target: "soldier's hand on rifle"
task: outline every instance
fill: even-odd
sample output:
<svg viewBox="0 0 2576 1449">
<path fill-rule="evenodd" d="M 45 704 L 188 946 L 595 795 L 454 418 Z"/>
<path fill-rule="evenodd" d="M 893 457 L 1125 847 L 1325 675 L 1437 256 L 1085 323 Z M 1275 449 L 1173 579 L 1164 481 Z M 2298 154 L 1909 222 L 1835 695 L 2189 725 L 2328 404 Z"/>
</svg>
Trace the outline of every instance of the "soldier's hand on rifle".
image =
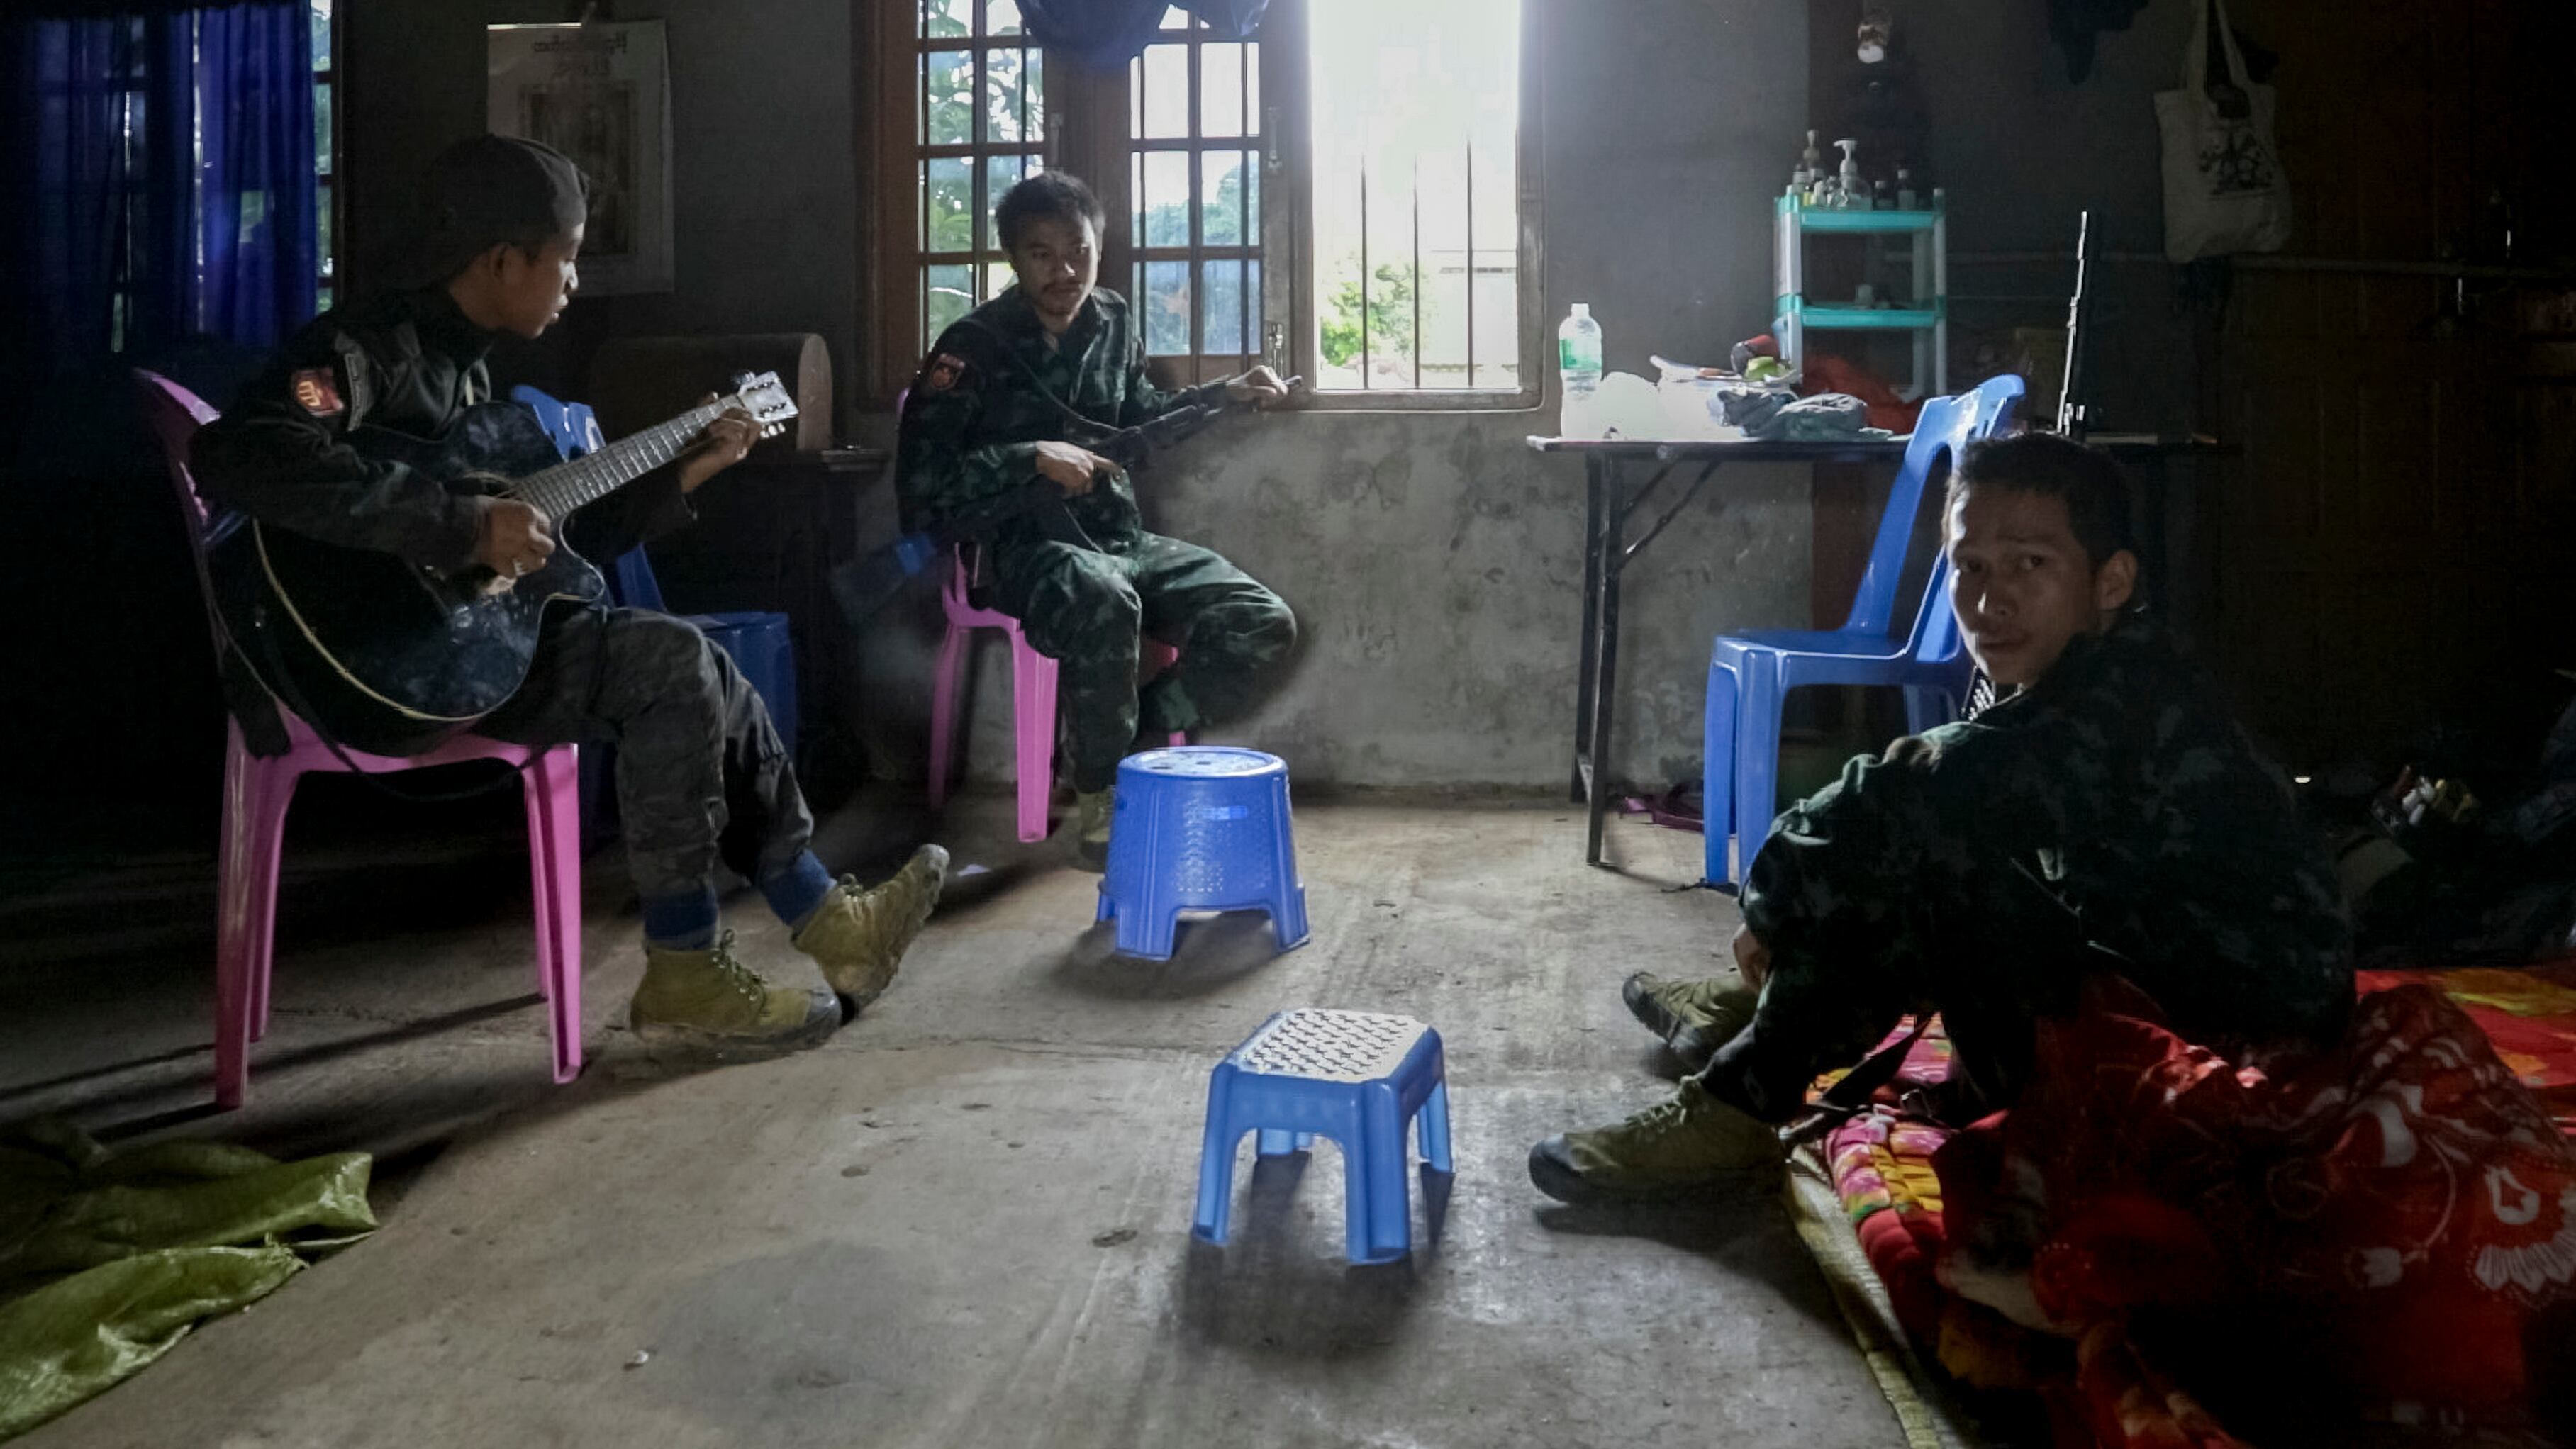
<svg viewBox="0 0 2576 1449">
<path fill-rule="evenodd" d="M 1080 497 L 1090 492 L 1100 472 L 1117 472 L 1117 464 L 1077 445 L 1051 440 L 1036 443 L 1036 466 L 1040 475 L 1057 483 L 1068 497 Z"/>
<path fill-rule="evenodd" d="M 1258 407 L 1265 407 L 1287 398 L 1290 386 L 1268 365 L 1260 365 L 1226 383 L 1226 395 L 1229 401 L 1236 403 L 1251 403 Z"/>
</svg>

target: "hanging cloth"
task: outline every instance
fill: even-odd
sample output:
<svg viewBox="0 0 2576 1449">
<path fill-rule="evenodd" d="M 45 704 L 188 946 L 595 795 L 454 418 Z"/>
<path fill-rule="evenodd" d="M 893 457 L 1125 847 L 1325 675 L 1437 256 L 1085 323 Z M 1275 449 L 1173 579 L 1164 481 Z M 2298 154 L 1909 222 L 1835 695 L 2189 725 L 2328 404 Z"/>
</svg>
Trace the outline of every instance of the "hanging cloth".
<svg viewBox="0 0 2576 1449">
<path fill-rule="evenodd" d="M 1181 9 L 1205 21 L 1220 40 L 1245 40 L 1254 37 L 1269 0 L 1021 0 L 1020 8 L 1027 33 L 1042 45 L 1063 50 L 1087 68 L 1108 70 L 1124 67 L 1151 43 L 1169 9 Z"/>
</svg>

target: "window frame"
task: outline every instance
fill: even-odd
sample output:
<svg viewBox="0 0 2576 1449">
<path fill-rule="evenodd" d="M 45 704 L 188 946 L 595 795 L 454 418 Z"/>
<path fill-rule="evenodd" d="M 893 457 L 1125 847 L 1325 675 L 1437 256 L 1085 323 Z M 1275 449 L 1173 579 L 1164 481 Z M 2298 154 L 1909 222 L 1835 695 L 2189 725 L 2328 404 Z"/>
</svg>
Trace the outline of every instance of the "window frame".
<svg viewBox="0 0 2576 1449">
<path fill-rule="evenodd" d="M 1310 0 L 1272 0 L 1262 24 L 1265 173 L 1263 183 L 1264 278 L 1262 360 L 1284 376 L 1317 376 L 1319 337 L 1312 270 L 1314 255 Z M 1549 356 L 1541 212 L 1541 98 L 1537 14 L 1544 0 L 1520 0 L 1519 121 L 1515 137 L 1516 297 L 1519 332 L 1519 385 L 1513 389 L 1387 389 L 1323 392 L 1301 387 L 1282 407 L 1314 412 L 1525 412 L 1543 407 L 1548 384 Z"/>
<path fill-rule="evenodd" d="M 1189 270 L 1191 352 L 1147 355 L 1148 372 L 1161 387 L 1189 386 L 1236 377 L 1262 362 L 1268 268 L 1266 246 L 1270 197 L 1260 190 L 1261 227 L 1234 244 L 1210 243 L 1205 238 L 1204 157 L 1243 156 L 1261 188 L 1268 184 L 1262 112 L 1246 94 L 1241 131 L 1232 136 L 1204 135 L 1206 45 L 1256 45 L 1265 61 L 1247 69 L 1247 77 L 1266 84 L 1267 43 L 1260 33 L 1245 42 L 1216 36 L 1205 21 L 1192 15 L 1184 29 L 1159 29 L 1147 46 L 1183 47 L 1189 129 L 1179 137 L 1135 136 L 1143 117 L 1142 99 L 1136 93 L 1136 78 L 1145 63 L 1142 54 L 1116 75 L 1086 77 L 1113 91 L 1118 113 L 1118 155 L 1099 164 L 1117 174 L 1120 205 L 1108 209 L 1117 246 L 1104 246 L 1104 281 L 1112 281 L 1134 309 L 1147 305 L 1136 273 L 1145 264 L 1180 264 Z M 1146 243 L 1135 231 L 1139 215 L 1133 191 L 1150 158 L 1160 153 L 1188 157 L 1188 239 L 1177 245 Z M 1245 295 L 1243 347 L 1228 351 L 1206 351 L 1206 267 L 1210 262 L 1259 265 L 1264 281 L 1263 291 Z"/>
<path fill-rule="evenodd" d="M 877 99 L 858 110 L 861 197 L 874 224 L 860 227 L 860 301 L 864 323 L 857 344 L 858 396 L 891 405 L 935 337 L 911 338 L 924 321 L 919 288 L 922 267 L 959 264 L 954 253 L 933 253 L 923 247 L 918 168 L 925 159 L 966 158 L 974 195 L 984 188 L 984 158 L 1007 154 L 1034 156 L 1043 169 L 1061 168 L 1067 115 L 1058 95 L 1059 77 L 1070 68 L 1059 52 L 1024 39 L 986 34 L 987 9 L 983 0 L 975 4 L 975 34 L 931 45 L 918 36 L 923 0 L 854 0 L 859 92 Z M 922 138 L 920 57 L 932 50 L 968 50 L 977 56 L 975 96 L 978 130 L 985 118 L 982 56 L 993 49 L 1024 49 L 1042 58 L 1042 94 L 1029 116 L 1043 127 L 1041 140 L 932 145 Z M 995 199 L 986 196 L 971 220 L 978 240 Z M 977 245 L 962 264 L 976 270 L 993 261 Z"/>
</svg>

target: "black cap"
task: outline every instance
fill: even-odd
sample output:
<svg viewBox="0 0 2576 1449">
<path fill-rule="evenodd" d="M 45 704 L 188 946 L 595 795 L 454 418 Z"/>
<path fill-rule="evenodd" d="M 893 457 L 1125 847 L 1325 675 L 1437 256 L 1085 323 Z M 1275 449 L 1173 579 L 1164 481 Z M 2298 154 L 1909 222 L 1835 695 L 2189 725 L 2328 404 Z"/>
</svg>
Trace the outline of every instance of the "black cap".
<svg viewBox="0 0 2576 1449">
<path fill-rule="evenodd" d="M 397 286 L 428 286 L 447 280 L 492 246 L 504 243 L 534 245 L 570 233 L 586 221 L 588 178 L 570 157 L 540 141 L 486 134 L 450 145 L 430 164 L 428 227 L 393 280 Z"/>
</svg>

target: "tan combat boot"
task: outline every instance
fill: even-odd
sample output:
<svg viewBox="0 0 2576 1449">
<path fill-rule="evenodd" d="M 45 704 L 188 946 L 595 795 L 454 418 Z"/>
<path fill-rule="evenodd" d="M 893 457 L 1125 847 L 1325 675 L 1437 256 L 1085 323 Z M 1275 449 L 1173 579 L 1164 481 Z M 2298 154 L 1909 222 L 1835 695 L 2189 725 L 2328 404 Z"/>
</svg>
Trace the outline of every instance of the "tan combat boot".
<svg viewBox="0 0 2576 1449">
<path fill-rule="evenodd" d="M 844 876 L 791 937 L 793 944 L 816 961 L 835 992 L 849 1002 L 853 1013 L 867 1006 L 888 987 L 904 952 L 923 929 L 943 889 L 950 855 L 938 845 L 923 845 L 894 877 L 873 888 L 862 888 L 853 876 Z"/>
<path fill-rule="evenodd" d="M 1549 1196 L 1568 1203 L 1661 1200 L 1687 1196 L 1715 1183 L 1747 1172 L 1776 1170 L 1787 1156 L 1777 1129 L 1709 1095 L 1696 1078 L 1684 1078 L 1674 1098 L 1611 1127 L 1550 1137 L 1533 1146 L 1528 1158 L 1532 1183 Z"/>
<path fill-rule="evenodd" d="M 721 1055 L 760 1055 L 802 1049 L 823 1041 L 842 1023 L 841 1008 L 828 991 L 771 985 L 731 955 L 733 934 L 728 930 L 712 948 L 697 950 L 670 949 L 646 944 L 647 968 L 630 1005 L 630 1022 L 639 1039 L 651 1047 L 702 1050 Z"/>
<path fill-rule="evenodd" d="M 1077 862 L 1082 868 L 1093 871 L 1104 871 L 1108 857 L 1114 801 L 1114 788 L 1093 792 L 1078 792 L 1076 796 L 1077 822 Z"/>
<path fill-rule="evenodd" d="M 1682 981 L 1668 980 L 1640 971 L 1627 978 L 1622 987 L 1623 1001 L 1641 1023 L 1660 1037 L 1693 1074 L 1705 1069 L 1716 1051 L 1750 1023 L 1760 994 L 1756 990 L 1731 977 Z"/>
</svg>

